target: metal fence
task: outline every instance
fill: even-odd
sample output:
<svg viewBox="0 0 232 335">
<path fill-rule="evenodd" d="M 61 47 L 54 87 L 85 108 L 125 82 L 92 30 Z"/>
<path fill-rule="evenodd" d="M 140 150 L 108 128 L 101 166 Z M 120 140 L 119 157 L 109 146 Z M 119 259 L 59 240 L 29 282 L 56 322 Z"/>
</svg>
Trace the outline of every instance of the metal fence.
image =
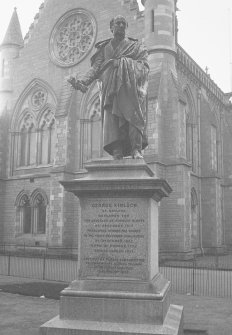
<svg viewBox="0 0 232 335">
<path fill-rule="evenodd" d="M 167 279 L 171 281 L 171 289 L 173 293 L 195 295 L 199 295 L 219 297 L 232 297 L 232 259 L 231 254 L 223 255 L 199 256 L 187 261 L 171 260 L 160 261 L 160 271 Z M 41 280 L 45 280 L 69 282 L 77 278 L 77 263 L 78 265 L 77 249 L 51 248 L 38 248 L 18 247 L 18 248 L 6 246 L 2 249 L 0 245 L 0 275 L 16 276 Z"/>
<path fill-rule="evenodd" d="M 22 277 L 43 280 L 60 281 L 69 282 L 77 278 L 77 265 L 78 263 L 77 248 L 67 248 L 31 247 L 23 245 L 19 246 L 11 245 L 2 245 L 0 248 L 0 275 L 4 275 Z"/>
</svg>

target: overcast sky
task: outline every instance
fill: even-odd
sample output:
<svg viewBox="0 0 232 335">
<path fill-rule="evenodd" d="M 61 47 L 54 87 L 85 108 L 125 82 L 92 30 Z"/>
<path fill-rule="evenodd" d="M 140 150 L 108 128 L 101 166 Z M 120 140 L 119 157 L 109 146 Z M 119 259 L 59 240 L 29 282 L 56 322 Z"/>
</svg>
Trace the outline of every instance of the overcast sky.
<svg viewBox="0 0 232 335">
<path fill-rule="evenodd" d="M 211 77 L 222 90 L 226 92 L 232 91 L 231 69 L 230 62 L 232 62 L 230 55 L 230 46 L 232 43 L 232 27 L 232 0 L 178 0 L 178 8 L 181 10 L 178 12 L 179 26 L 179 43 L 185 50 L 204 70 L 207 65 Z M 14 8 L 16 6 L 21 25 L 23 36 L 27 33 L 29 27 L 32 22 L 35 15 L 38 11 L 40 4 L 44 1 L 40 0 L 2 0 L 0 6 L 0 41 L 2 41 Z"/>
</svg>

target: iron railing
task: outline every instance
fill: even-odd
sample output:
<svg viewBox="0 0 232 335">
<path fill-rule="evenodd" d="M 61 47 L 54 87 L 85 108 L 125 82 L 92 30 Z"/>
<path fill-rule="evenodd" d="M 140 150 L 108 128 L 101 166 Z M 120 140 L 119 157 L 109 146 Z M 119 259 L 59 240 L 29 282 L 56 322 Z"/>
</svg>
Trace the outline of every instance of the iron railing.
<svg viewBox="0 0 232 335">
<path fill-rule="evenodd" d="M 232 255 L 228 253 L 223 255 L 218 254 L 194 257 L 193 259 L 185 261 L 169 259 L 160 261 L 160 271 L 171 283 L 171 289 L 173 293 L 195 295 L 199 295 L 219 297 L 232 297 Z M 2 245 L 0 248 L 0 275 L 14 276 L 44 280 L 70 282 L 77 278 L 77 270 L 78 260 L 76 248 L 62 248 L 36 247 Z"/>
</svg>

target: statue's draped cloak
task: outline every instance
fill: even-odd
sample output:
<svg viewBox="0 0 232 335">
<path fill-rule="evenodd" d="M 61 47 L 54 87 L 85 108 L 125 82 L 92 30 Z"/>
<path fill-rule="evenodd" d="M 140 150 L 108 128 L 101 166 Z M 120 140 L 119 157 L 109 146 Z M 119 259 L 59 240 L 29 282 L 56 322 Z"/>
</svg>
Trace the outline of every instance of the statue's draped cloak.
<svg viewBox="0 0 232 335">
<path fill-rule="evenodd" d="M 128 123 L 137 128 L 143 137 L 143 149 L 147 146 L 145 133 L 146 123 L 146 96 L 149 68 L 147 60 L 147 51 L 143 45 L 136 40 L 128 38 L 124 38 L 114 50 L 110 39 L 99 43 L 96 46 L 98 50 L 91 59 L 92 70 L 89 72 L 89 76 L 95 75 L 99 82 L 100 90 L 101 109 L 103 122 L 103 132 L 104 150 L 111 154 L 114 147 L 113 144 L 117 141 L 123 141 L 123 156 L 131 155 L 131 147 L 128 135 L 122 139 L 118 128 L 127 126 Z"/>
</svg>

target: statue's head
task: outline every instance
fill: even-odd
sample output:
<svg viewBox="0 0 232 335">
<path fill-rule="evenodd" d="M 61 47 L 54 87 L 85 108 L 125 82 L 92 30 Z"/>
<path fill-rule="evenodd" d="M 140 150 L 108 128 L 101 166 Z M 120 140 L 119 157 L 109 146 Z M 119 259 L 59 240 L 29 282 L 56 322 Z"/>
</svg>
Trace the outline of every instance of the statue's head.
<svg viewBox="0 0 232 335">
<path fill-rule="evenodd" d="M 118 35 L 125 36 L 125 32 L 128 26 L 128 22 L 127 21 L 123 16 L 119 15 L 115 17 L 110 21 L 110 29 L 114 36 Z"/>
</svg>

